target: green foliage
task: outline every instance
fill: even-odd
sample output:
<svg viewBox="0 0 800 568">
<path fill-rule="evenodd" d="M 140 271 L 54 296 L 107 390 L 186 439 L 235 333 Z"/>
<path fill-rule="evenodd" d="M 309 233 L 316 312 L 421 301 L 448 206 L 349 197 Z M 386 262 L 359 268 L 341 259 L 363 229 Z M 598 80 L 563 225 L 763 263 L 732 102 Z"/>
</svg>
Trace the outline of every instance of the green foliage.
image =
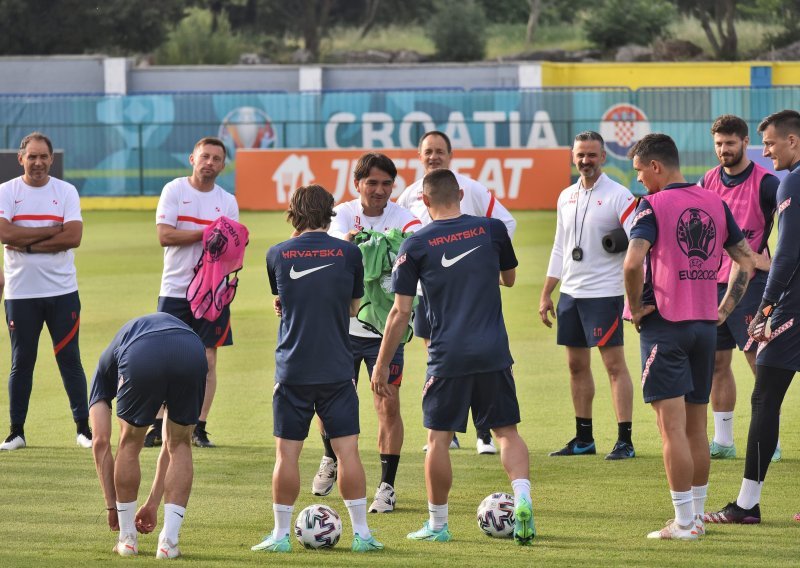
<svg viewBox="0 0 800 568">
<path fill-rule="evenodd" d="M 667 34 L 667 28 L 677 15 L 675 6 L 665 0 L 602 0 L 597 7 L 586 14 L 583 24 L 587 39 L 602 49 L 612 49 L 628 44 L 649 45 L 654 40 Z"/>
<path fill-rule="evenodd" d="M 189 8 L 186 16 L 169 35 L 167 40 L 156 52 L 156 63 L 162 65 L 221 64 L 229 64 L 236 63 L 241 53 L 247 50 L 247 45 L 241 37 L 231 31 L 231 27 L 226 15 L 222 13 L 215 17 L 209 9 Z M 216 32 L 212 30 L 216 21 Z"/>
<path fill-rule="evenodd" d="M 487 40 L 485 25 L 485 15 L 481 6 L 474 0 L 445 0 L 438 5 L 437 10 L 428 23 L 426 31 L 429 38 L 433 41 L 438 59 L 446 61 L 470 61 L 481 60 L 485 57 Z"/>
<path fill-rule="evenodd" d="M 166 36 L 167 28 L 182 17 L 185 0 L 142 0 L 135 2 L 128 0 L 106 0 L 102 2 L 87 2 L 83 0 L 0 0 L 0 55 L 18 55 L 81 54 L 102 51 L 113 53 L 134 53 L 151 51 L 161 44 Z"/>
</svg>

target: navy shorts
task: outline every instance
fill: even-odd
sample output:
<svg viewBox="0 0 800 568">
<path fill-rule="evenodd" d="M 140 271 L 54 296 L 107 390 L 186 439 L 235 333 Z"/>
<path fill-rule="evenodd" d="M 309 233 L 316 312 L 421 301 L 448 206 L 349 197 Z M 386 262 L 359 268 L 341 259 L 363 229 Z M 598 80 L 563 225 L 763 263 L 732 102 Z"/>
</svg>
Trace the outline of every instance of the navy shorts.
<svg viewBox="0 0 800 568">
<path fill-rule="evenodd" d="M 477 430 L 482 431 L 520 423 L 520 414 L 512 368 L 502 370 L 463 376 L 442 378 L 428 375 L 423 390 L 423 422 L 425 427 L 432 430 L 466 432 L 468 413 L 471 408 L 474 423 Z"/>
<path fill-rule="evenodd" d="M 750 281 L 744 296 L 723 324 L 717 328 L 717 351 L 730 350 L 737 347 L 742 351 L 754 351 L 759 345 L 748 336 L 748 327 L 760 304 L 766 284 L 768 273 L 757 270 L 755 277 Z M 727 289 L 727 285 L 718 285 L 718 303 L 721 301 Z"/>
<path fill-rule="evenodd" d="M 772 333 L 769 341 L 759 344 L 757 353 L 756 364 L 794 371 L 800 371 L 800 314 L 787 314 L 778 307 L 774 312 L 771 322 Z"/>
<path fill-rule="evenodd" d="M 421 338 L 430 340 L 431 334 L 431 327 L 427 317 L 427 303 L 424 296 L 418 296 L 418 303 L 414 311 L 414 318 L 413 325 L 414 335 Z"/>
<path fill-rule="evenodd" d="M 213 322 L 207 320 L 203 318 L 198 319 L 194 317 L 188 300 L 179 298 L 159 296 L 157 311 L 167 313 L 176 317 L 191 327 L 202 340 L 206 347 L 217 347 L 233 345 L 232 334 L 230 327 L 230 305 L 225 306 L 219 318 Z"/>
<path fill-rule="evenodd" d="M 141 427 L 153 424 L 160 407 L 166 405 L 169 420 L 181 425 L 192 425 L 197 423 L 204 397 L 208 367 L 204 346 L 195 334 L 179 330 L 170 330 L 144 336 L 130 345 L 120 358 L 118 363 L 119 381 L 117 391 L 117 416 L 134 426 Z M 90 406 L 98 401 L 92 399 Z"/>
<path fill-rule="evenodd" d="M 622 316 L 624 301 L 623 296 L 619 296 L 599 298 L 576 298 L 561 292 L 557 307 L 557 344 L 570 347 L 619 346 L 623 345 L 623 335 Z"/>
<path fill-rule="evenodd" d="M 354 366 L 354 376 L 357 384 L 358 380 L 362 360 L 366 366 L 370 380 L 379 351 L 381 343 L 381 338 L 368 338 L 350 335 L 350 340 L 353 352 Z M 401 343 L 393 357 L 390 363 L 389 370 L 390 368 L 389 384 L 395 385 L 399 387 L 402 381 L 402 377 L 404 362 L 404 344 Z"/>
<path fill-rule="evenodd" d="M 359 402 L 354 380 L 350 381 L 311 385 L 294 385 L 276 382 L 273 391 L 273 417 L 274 423 L 273 436 L 284 439 L 302 441 L 307 438 L 310 424 L 316 412 L 324 426 L 325 434 L 329 439 L 359 434 Z"/>
<path fill-rule="evenodd" d="M 642 366 L 642 390 L 645 403 L 684 396 L 687 402 L 698 404 L 707 404 L 709 400 L 714 366 L 716 335 L 716 323 L 708 321 L 673 322 L 665 320 L 657 311 L 643 319 L 640 328 L 640 339 Z"/>
</svg>

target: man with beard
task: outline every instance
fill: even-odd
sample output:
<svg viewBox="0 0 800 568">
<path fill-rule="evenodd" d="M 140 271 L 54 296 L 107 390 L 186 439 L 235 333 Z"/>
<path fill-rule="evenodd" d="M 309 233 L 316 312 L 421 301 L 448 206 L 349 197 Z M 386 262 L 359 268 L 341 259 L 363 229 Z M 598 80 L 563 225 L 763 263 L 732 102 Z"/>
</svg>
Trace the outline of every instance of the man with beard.
<svg viewBox="0 0 800 568">
<path fill-rule="evenodd" d="M 748 159 L 746 153 L 749 140 L 747 123 L 735 115 L 722 115 L 716 119 L 711 128 L 716 154 L 720 164 L 705 174 L 699 185 L 716 193 L 725 201 L 753 251 L 756 253 L 756 270 L 745 295 L 734 311 L 717 330 L 717 347 L 711 397 L 714 420 L 714 437 L 710 447 L 711 459 L 729 459 L 737 456 L 733 436 L 733 419 L 736 400 L 736 385 L 731 366 L 733 348 L 738 347 L 743 352 L 754 375 L 757 343 L 748 336 L 747 328 L 761 300 L 766 283 L 770 264 L 767 247 L 776 208 L 776 196 L 779 180 L 766 169 Z M 724 253 L 718 277 L 718 298 L 723 298 L 726 292 L 731 259 Z M 780 448 L 778 445 L 772 458 L 775 462 L 780 459 Z"/>
</svg>

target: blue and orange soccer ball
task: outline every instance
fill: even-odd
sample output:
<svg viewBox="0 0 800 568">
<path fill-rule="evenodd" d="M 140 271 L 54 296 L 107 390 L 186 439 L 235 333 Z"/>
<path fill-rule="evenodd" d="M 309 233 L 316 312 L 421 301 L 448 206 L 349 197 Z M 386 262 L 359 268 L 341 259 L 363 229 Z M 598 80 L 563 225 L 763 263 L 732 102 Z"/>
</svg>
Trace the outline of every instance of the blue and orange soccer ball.
<svg viewBox="0 0 800 568">
<path fill-rule="evenodd" d="M 340 516 L 331 508 L 324 505 L 315 504 L 307 507 L 298 514 L 295 523 L 295 535 L 297 539 L 305 548 L 312 549 L 331 548 L 337 544 L 342 534 L 342 524 Z"/>
</svg>

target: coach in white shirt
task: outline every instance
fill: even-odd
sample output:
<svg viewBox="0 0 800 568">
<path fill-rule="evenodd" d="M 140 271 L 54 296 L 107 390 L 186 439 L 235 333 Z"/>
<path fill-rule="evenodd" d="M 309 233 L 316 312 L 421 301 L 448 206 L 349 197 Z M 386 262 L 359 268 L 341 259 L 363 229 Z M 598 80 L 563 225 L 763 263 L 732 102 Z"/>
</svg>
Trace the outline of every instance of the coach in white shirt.
<svg viewBox="0 0 800 568">
<path fill-rule="evenodd" d="M 539 314 L 546 327 L 553 327 L 548 315 L 556 315 L 551 295 L 560 280 L 561 284 L 557 313 L 557 344 L 566 346 L 572 398 L 576 419 L 576 436 L 562 449 L 552 452 L 551 457 L 596 454 L 592 425 L 592 406 L 595 390 L 590 361 L 590 348 L 598 347 L 610 381 L 613 402 L 618 424 L 617 443 L 605 459 L 613 460 L 633 458 L 635 454 L 631 438 L 632 412 L 632 383 L 624 357 L 622 318 L 624 292 L 622 270 L 625 248 L 618 252 L 607 252 L 602 243 L 604 235 L 621 228 L 629 234 L 636 202 L 628 189 L 612 180 L 601 171 L 606 157 L 603 138 L 596 132 L 588 131 L 576 135 L 572 152 L 573 162 L 580 174 L 578 181 L 560 193 L 557 208 L 557 227 L 546 278 L 540 299 Z"/>
<path fill-rule="evenodd" d="M 516 221 L 493 193 L 480 183 L 466 176 L 453 172 L 464 195 L 460 203 L 461 213 L 475 216 L 496 218 L 505 224 L 511 238 L 516 228 Z M 449 169 L 453 154 L 451 141 L 445 133 L 438 131 L 429 131 L 422 136 L 419 142 L 418 152 L 426 175 L 432 171 L 440 169 Z M 397 204 L 409 210 L 426 226 L 432 221 L 426 206 L 422 200 L 422 178 L 406 188 L 397 200 Z M 430 341 L 430 328 L 425 314 L 426 310 L 425 301 L 419 286 L 419 303 L 415 310 L 414 325 L 415 336 L 422 338 L 427 348 Z M 477 450 L 479 454 L 496 454 L 497 452 L 489 431 L 478 431 Z M 454 435 L 451 450 L 460 447 L 457 439 Z"/>
</svg>

